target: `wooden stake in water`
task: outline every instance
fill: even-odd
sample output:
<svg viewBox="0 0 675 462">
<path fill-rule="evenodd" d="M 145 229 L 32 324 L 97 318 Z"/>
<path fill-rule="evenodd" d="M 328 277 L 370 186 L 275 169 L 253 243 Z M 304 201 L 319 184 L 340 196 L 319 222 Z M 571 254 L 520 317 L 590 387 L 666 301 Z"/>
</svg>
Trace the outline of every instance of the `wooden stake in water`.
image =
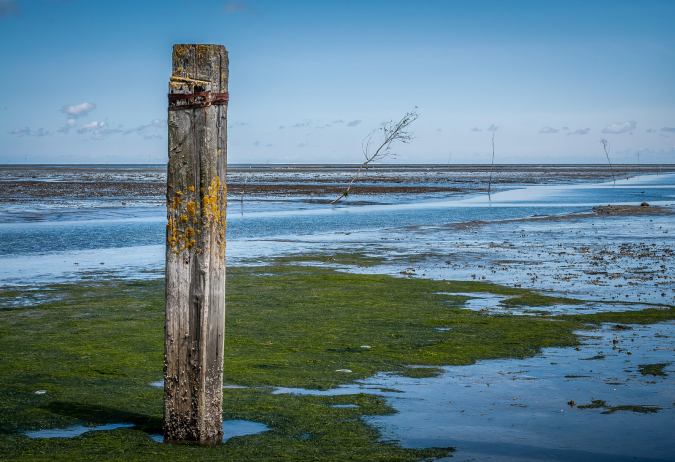
<svg viewBox="0 0 675 462">
<path fill-rule="evenodd" d="M 169 83 L 167 195 L 165 352 L 164 367 L 164 441 L 191 441 L 214 445 L 222 439 L 222 382 L 223 364 L 226 267 L 225 263 L 227 135 L 228 55 L 225 47 L 218 45 L 173 45 L 173 71 Z"/>
</svg>

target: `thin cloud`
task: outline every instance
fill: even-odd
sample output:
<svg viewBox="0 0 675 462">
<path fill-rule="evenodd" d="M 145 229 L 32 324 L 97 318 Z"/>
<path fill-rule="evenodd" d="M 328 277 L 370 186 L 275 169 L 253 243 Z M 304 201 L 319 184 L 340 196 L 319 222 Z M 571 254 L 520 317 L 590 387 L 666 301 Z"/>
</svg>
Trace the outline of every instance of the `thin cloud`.
<svg viewBox="0 0 675 462">
<path fill-rule="evenodd" d="M 498 130 L 499 126 L 497 126 L 493 124 L 491 124 L 491 126 L 486 130 L 494 132 Z"/>
<path fill-rule="evenodd" d="M 347 124 L 348 127 L 355 127 L 359 125 L 362 121 L 363 120 L 354 120 L 348 123 Z"/>
<path fill-rule="evenodd" d="M 6 16 L 13 15 L 20 16 L 20 11 L 19 7 L 14 0 L 0 0 L 0 19 Z"/>
<path fill-rule="evenodd" d="M 583 129 L 579 129 L 571 133 L 566 134 L 568 135 L 586 135 L 590 130 L 590 128 L 587 128 Z"/>
<path fill-rule="evenodd" d="M 286 126 L 283 125 L 279 126 L 279 130 L 284 129 L 284 127 Z"/>
<path fill-rule="evenodd" d="M 653 130 L 652 129 L 648 129 L 647 128 L 646 133 L 652 133 Z"/>
<path fill-rule="evenodd" d="M 478 132 L 479 132 L 483 130 L 477 127 L 475 127 L 471 129 L 471 131 Z"/>
<path fill-rule="evenodd" d="M 569 127 L 565 126 L 561 128 L 563 129 L 561 130 L 568 131 L 570 130 Z"/>
<path fill-rule="evenodd" d="M 250 8 L 245 0 L 239 1 L 227 0 L 225 4 L 222 9 L 222 12 L 226 14 L 251 14 L 257 12 L 257 8 Z"/>
<path fill-rule="evenodd" d="M 258 146 L 261 144 L 259 143 L 261 142 L 257 141 L 253 143 L 253 146 Z"/>
<path fill-rule="evenodd" d="M 308 144 L 308 142 L 306 141 L 304 141 L 297 145 L 297 146 L 302 148 L 303 147 L 307 146 Z"/>
<path fill-rule="evenodd" d="M 541 134 L 554 134 L 559 132 L 559 130 L 548 126 L 544 127 L 538 132 Z"/>
<path fill-rule="evenodd" d="M 36 131 L 32 131 L 29 127 L 22 128 L 24 129 L 15 128 L 8 133 L 19 137 L 28 136 L 42 137 L 45 136 L 53 136 L 53 133 L 41 127 Z"/>
<path fill-rule="evenodd" d="M 163 138 L 157 134 L 152 134 L 148 133 L 152 130 L 154 131 L 161 130 L 166 126 L 166 120 L 162 119 L 154 119 L 148 124 L 143 125 L 125 130 L 123 133 L 124 136 L 135 133 L 141 135 L 146 139 Z"/>
<path fill-rule="evenodd" d="M 292 126 L 293 128 L 310 127 L 312 120 L 310 119 L 308 119 L 304 121 L 305 122 L 295 124 Z"/>
<path fill-rule="evenodd" d="M 344 123 L 344 120 L 340 119 L 341 120 L 336 120 L 332 122 L 334 123 Z"/>
<path fill-rule="evenodd" d="M 72 117 L 76 118 L 81 117 L 87 114 L 96 108 L 95 104 L 87 102 L 84 102 L 79 104 L 73 105 L 66 105 L 62 106 L 61 112 L 67 114 Z"/>
<path fill-rule="evenodd" d="M 267 145 L 264 146 L 266 147 L 272 147 L 275 145 L 271 144 L 267 144 Z"/>
<path fill-rule="evenodd" d="M 675 128 L 671 127 L 664 127 L 660 130 L 663 132 L 675 132 Z"/>
<path fill-rule="evenodd" d="M 637 122 L 633 121 L 628 121 L 621 123 L 619 122 L 608 125 L 601 130 L 602 133 L 615 134 L 620 134 L 632 131 L 636 128 Z"/>
</svg>

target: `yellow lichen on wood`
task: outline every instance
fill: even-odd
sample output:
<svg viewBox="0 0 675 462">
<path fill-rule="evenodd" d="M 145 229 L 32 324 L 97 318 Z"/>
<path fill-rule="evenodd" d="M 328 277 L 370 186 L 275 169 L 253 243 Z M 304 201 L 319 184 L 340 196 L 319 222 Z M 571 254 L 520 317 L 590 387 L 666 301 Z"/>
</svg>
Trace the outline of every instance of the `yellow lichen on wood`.
<svg viewBox="0 0 675 462">
<path fill-rule="evenodd" d="M 188 213 L 190 216 L 194 216 L 195 214 L 195 203 L 193 202 L 189 202 L 187 205 L 187 209 Z"/>
</svg>

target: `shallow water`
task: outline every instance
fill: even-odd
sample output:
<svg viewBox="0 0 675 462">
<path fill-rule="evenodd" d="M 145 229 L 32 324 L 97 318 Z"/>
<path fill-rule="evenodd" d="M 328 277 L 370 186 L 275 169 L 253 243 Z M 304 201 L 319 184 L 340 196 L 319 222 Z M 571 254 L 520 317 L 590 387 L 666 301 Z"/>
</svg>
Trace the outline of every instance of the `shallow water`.
<svg viewBox="0 0 675 462">
<path fill-rule="evenodd" d="M 119 428 L 124 428 L 133 427 L 135 424 L 123 423 L 119 423 L 117 424 L 108 424 L 91 427 L 87 427 L 79 425 L 73 426 L 63 429 L 54 429 L 31 431 L 23 434 L 31 438 L 72 438 L 91 431 L 102 431 L 113 430 Z"/>
<path fill-rule="evenodd" d="M 674 460 L 675 441 L 672 435 L 675 416 L 675 323 L 617 329 L 609 324 L 596 331 L 582 331 L 582 344 L 578 350 L 570 348 L 548 348 L 531 358 L 520 360 L 481 361 L 471 366 L 445 367 L 442 375 L 436 378 L 412 379 L 383 373 L 357 384 L 326 391 L 280 388 L 274 392 L 313 395 L 372 393 L 386 396 L 388 403 L 397 410 L 398 414 L 366 418 L 368 422 L 382 429 L 386 438 L 398 440 L 407 447 L 457 447 L 454 460 L 469 460 L 474 457 L 484 460 L 555 460 L 559 461 L 600 460 Z M 639 371 L 640 364 L 668 363 L 664 376 L 642 375 Z M 578 406 L 603 400 L 607 407 L 582 409 Z M 617 410 L 616 406 L 644 406 L 628 410 Z"/>
<path fill-rule="evenodd" d="M 337 206 L 271 201 L 252 206 L 245 205 L 243 216 L 235 205 L 228 208 L 228 264 L 236 264 L 243 259 L 251 259 L 304 251 L 372 246 L 379 240 L 388 239 L 391 245 L 394 232 L 399 233 L 398 239 L 410 238 L 411 226 L 426 232 L 427 236 L 414 236 L 430 245 L 435 241 L 456 236 L 458 231 L 443 233 L 437 229 L 435 236 L 429 236 L 434 229 L 449 223 L 481 221 L 500 225 L 501 220 L 565 214 L 587 210 L 592 206 L 608 204 L 638 204 L 644 200 L 653 205 L 675 203 L 675 174 L 617 181 L 617 187 L 611 183 L 598 185 L 532 186 L 487 195 L 473 196 L 440 201 L 430 200 L 414 203 L 385 205 Z M 16 270 L 0 273 L 0 284 L 17 284 L 71 279 L 79 274 L 103 269 L 115 271 L 122 275 L 141 267 L 143 272 L 163 269 L 164 262 L 165 214 L 163 207 L 138 207 L 87 211 L 79 215 L 57 214 L 53 218 L 35 222 L 19 221 L 0 224 L 0 265 Z M 548 223 L 523 223 L 522 229 L 568 231 L 576 226 L 582 231 L 586 228 L 569 222 L 562 224 Z M 646 226 L 645 217 L 637 217 L 640 227 L 626 229 L 623 235 L 633 240 L 641 237 Z M 672 226 L 672 219 L 660 217 L 665 227 L 657 234 L 664 240 L 672 237 L 666 233 Z M 490 236 L 492 241 L 517 238 L 498 231 L 499 236 Z M 408 241 L 411 245 L 400 249 L 401 253 L 416 253 L 414 242 Z M 102 261 L 106 268 L 98 267 Z"/>
</svg>

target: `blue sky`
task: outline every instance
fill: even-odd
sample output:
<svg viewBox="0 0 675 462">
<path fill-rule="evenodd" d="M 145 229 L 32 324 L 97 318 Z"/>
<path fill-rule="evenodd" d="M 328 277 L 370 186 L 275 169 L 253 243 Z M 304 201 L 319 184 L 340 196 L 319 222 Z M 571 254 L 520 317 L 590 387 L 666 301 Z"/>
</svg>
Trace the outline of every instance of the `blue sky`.
<svg viewBox="0 0 675 462">
<path fill-rule="evenodd" d="M 447 1 L 169 1 L 0 0 L 0 87 L 0 163 L 166 163 L 166 114 L 168 81 L 171 71 L 171 51 L 173 43 L 215 43 L 227 46 L 230 57 L 228 162 L 360 162 L 362 138 L 385 121 L 399 118 L 417 105 L 420 116 L 412 127 L 417 139 L 397 149 L 399 163 L 490 163 L 492 134 L 495 130 L 496 163 L 604 163 L 601 137 L 611 142 L 611 157 L 616 164 L 641 162 L 675 164 L 675 1 L 514 1 L 504 0 Z"/>
</svg>

